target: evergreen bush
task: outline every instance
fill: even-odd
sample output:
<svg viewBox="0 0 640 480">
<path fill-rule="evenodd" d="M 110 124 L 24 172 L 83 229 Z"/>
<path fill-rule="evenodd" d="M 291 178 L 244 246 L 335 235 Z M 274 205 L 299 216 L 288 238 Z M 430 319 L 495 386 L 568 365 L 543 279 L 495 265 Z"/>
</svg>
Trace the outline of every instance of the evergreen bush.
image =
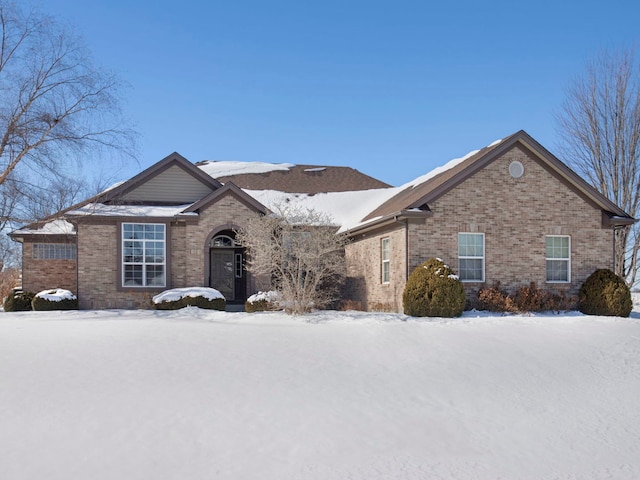
<svg viewBox="0 0 640 480">
<path fill-rule="evenodd" d="M 75 310 L 78 309 L 78 298 L 68 290 L 58 289 L 53 289 L 40 292 L 35 295 L 32 300 L 31 304 L 33 311 Z"/>
<path fill-rule="evenodd" d="M 190 287 L 188 288 L 178 288 L 165 291 L 153 297 L 152 302 L 153 308 L 159 310 L 174 310 L 183 308 L 189 306 L 194 306 L 204 309 L 208 309 L 226 311 L 226 301 L 219 291 L 206 287 Z"/>
<path fill-rule="evenodd" d="M 407 282 L 403 295 L 404 314 L 419 317 L 457 317 L 462 314 L 466 301 L 465 291 L 461 281 L 441 259 L 430 259 L 417 267 L 411 274 Z"/>
<path fill-rule="evenodd" d="M 615 316 L 628 317 L 633 307 L 630 290 L 625 281 L 610 270 L 606 269 L 598 269 L 589 276 L 580 288 L 578 309 L 583 313 L 591 315 Z"/>
<path fill-rule="evenodd" d="M 5 312 L 30 311 L 32 310 L 31 302 L 32 302 L 35 293 L 29 292 L 25 292 L 20 289 L 13 289 L 5 299 L 3 307 Z"/>
<path fill-rule="evenodd" d="M 174 310 L 183 308 L 189 306 L 193 306 L 206 309 L 225 311 L 226 307 L 226 302 L 224 299 L 218 298 L 211 300 L 201 296 L 195 297 L 184 297 L 177 300 L 169 301 L 165 301 L 153 304 L 153 308 L 159 310 Z"/>
<path fill-rule="evenodd" d="M 250 296 L 245 303 L 245 312 L 249 313 L 267 311 L 274 311 L 279 309 L 279 305 L 280 295 L 275 291 L 269 291 L 267 292 L 259 292 L 256 294 Z"/>
</svg>

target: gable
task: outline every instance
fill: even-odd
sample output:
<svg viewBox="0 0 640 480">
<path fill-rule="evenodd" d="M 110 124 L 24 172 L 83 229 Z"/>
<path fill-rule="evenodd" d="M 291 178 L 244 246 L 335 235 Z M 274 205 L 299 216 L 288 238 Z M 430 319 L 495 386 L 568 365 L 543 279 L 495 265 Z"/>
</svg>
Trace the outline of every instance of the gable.
<svg viewBox="0 0 640 480">
<path fill-rule="evenodd" d="M 428 211 L 430 204 L 468 179 L 491 163 L 507 154 L 517 146 L 527 151 L 529 156 L 541 165 L 549 175 L 556 178 L 590 205 L 600 209 L 609 220 L 609 225 L 633 223 L 633 219 L 626 213 L 588 184 L 568 167 L 538 143 L 524 131 L 520 131 L 487 147 L 454 161 L 438 169 L 432 174 L 428 174 L 413 181 L 400 188 L 398 193 L 388 200 L 382 203 L 365 217 L 363 221 L 374 220 L 410 210 L 418 209 Z"/>
<path fill-rule="evenodd" d="M 221 187 L 220 183 L 203 172 L 179 154 L 175 152 L 120 185 L 97 196 L 94 200 L 109 204 L 123 204 L 176 205 L 193 203 Z"/>
<path fill-rule="evenodd" d="M 185 214 L 199 212 L 208 208 L 220 201 L 222 199 L 228 196 L 232 196 L 237 200 L 252 210 L 259 213 L 266 214 L 268 211 L 266 207 L 256 199 L 236 186 L 232 182 L 228 182 L 227 184 L 196 202 L 184 211 Z"/>
<path fill-rule="evenodd" d="M 213 191 L 210 186 L 205 184 L 200 180 L 196 178 L 178 165 L 172 165 L 119 197 L 123 201 L 128 202 L 186 204 L 194 202 L 208 195 Z"/>
</svg>

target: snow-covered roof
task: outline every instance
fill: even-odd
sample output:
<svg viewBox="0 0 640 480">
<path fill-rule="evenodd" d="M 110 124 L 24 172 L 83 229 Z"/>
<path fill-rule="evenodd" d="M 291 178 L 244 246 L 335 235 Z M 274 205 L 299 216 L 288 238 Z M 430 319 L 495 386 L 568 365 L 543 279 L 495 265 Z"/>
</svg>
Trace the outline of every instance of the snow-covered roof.
<svg viewBox="0 0 640 480">
<path fill-rule="evenodd" d="M 124 217 L 144 217 L 167 218 L 174 217 L 180 215 L 197 215 L 194 213 L 181 213 L 192 204 L 174 206 L 158 206 L 136 205 L 109 205 L 98 203 L 96 204 L 89 204 L 66 213 L 70 216 L 101 216 Z"/>
<path fill-rule="evenodd" d="M 243 174 L 255 174 L 268 173 L 274 171 L 286 171 L 295 166 L 294 164 L 284 163 L 279 164 L 258 162 L 224 161 L 205 161 L 196 163 L 196 166 L 209 175 L 214 178 L 224 177 Z"/>
<path fill-rule="evenodd" d="M 340 227 L 339 231 L 345 231 L 359 224 L 365 215 L 398 192 L 398 188 L 390 188 L 343 192 L 330 192 L 311 195 L 307 194 L 295 194 L 270 190 L 246 190 L 246 192 L 272 211 L 277 211 L 285 207 L 301 209 L 310 209 L 327 214 L 333 221 L 333 225 Z"/>
<path fill-rule="evenodd" d="M 39 235 L 75 235 L 75 229 L 73 224 L 63 219 L 56 219 L 40 225 L 32 225 L 31 228 L 27 227 L 20 230 L 20 233 L 30 235 L 28 234 Z"/>
</svg>

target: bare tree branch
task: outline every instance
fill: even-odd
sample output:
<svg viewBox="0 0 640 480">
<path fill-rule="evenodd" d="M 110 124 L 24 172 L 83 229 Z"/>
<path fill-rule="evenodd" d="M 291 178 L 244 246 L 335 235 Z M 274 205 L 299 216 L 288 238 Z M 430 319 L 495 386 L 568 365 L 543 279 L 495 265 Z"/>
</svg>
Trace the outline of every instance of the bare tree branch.
<svg viewBox="0 0 640 480">
<path fill-rule="evenodd" d="M 561 151 L 570 164 L 578 171 L 596 188 L 635 218 L 640 212 L 640 70 L 634 59 L 634 52 L 630 49 L 617 52 L 604 51 L 588 65 L 585 74 L 575 80 L 569 90 L 561 111 L 557 117 L 559 132 L 563 141 Z M 639 266 L 637 258 L 640 247 L 640 237 L 637 226 L 615 230 L 615 255 L 616 273 L 632 285 L 636 280 Z"/>
<path fill-rule="evenodd" d="M 96 153 L 116 152 L 129 158 L 135 158 L 135 146 L 136 134 L 129 128 L 120 108 L 120 93 L 122 85 L 116 76 L 95 65 L 88 49 L 80 37 L 51 17 L 34 10 L 27 11 L 9 0 L 0 0 L 0 196 L 0 233 L 9 223 L 33 221 L 43 214 L 52 214 L 52 208 L 65 208 L 69 200 L 84 189 L 77 173 L 80 159 L 87 158 Z M 7 195 L 19 195 L 13 199 Z"/>
<path fill-rule="evenodd" d="M 287 312 L 295 314 L 306 313 L 313 308 L 324 308 L 336 299 L 345 274 L 344 247 L 347 241 L 345 236 L 336 234 L 336 227 L 331 226 L 333 222 L 325 214 L 312 210 L 300 210 L 284 207 L 275 214 L 255 217 L 243 228 L 236 233 L 236 240 L 248 249 L 247 269 L 254 274 L 269 276 L 272 280 L 272 287 L 280 292 L 282 305 Z"/>
</svg>

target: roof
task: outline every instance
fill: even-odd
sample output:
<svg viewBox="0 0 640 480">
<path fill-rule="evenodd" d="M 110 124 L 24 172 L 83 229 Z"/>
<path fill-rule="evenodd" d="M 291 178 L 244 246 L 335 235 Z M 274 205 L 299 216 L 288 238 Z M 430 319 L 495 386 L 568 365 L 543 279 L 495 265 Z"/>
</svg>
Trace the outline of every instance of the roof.
<svg viewBox="0 0 640 480">
<path fill-rule="evenodd" d="M 126 182 L 57 214 L 71 217 L 98 216 L 176 218 L 197 217 L 197 212 L 225 194 L 233 194 L 255 211 L 278 210 L 285 207 L 319 210 L 326 213 L 340 230 L 353 234 L 381 226 L 395 218 L 425 217 L 431 215 L 430 204 L 517 145 L 524 148 L 549 171 L 586 200 L 602 210 L 605 225 L 614 226 L 634 223 L 633 218 L 596 190 L 525 132 L 521 130 L 509 136 L 447 163 L 418 178 L 399 187 L 393 187 L 349 167 L 259 163 L 255 162 L 200 162 L 194 165 L 176 153 L 172 154 Z M 186 174 L 179 174 L 193 185 L 205 188 L 206 195 L 178 204 L 145 203 L 128 201 L 127 197 L 153 179 L 169 180 L 177 167 Z M 49 229 L 42 229 L 42 224 L 52 220 L 55 216 L 12 233 L 12 237 L 18 238 L 25 234 L 47 234 Z"/>
<path fill-rule="evenodd" d="M 390 185 L 349 167 L 312 165 L 273 164 L 242 162 L 206 161 L 195 163 L 198 167 L 222 183 L 231 182 L 240 188 L 252 190 L 272 190 L 290 193 L 302 193 L 315 194 L 325 192 L 336 192 L 357 191 L 390 187 Z"/>
<path fill-rule="evenodd" d="M 381 203 L 363 218 L 363 222 L 378 220 L 412 209 L 428 210 L 428 204 L 448 192 L 488 164 L 518 144 L 524 147 L 534 154 L 536 158 L 544 164 L 550 172 L 587 200 L 600 208 L 607 213 L 613 224 L 629 224 L 634 219 L 590 185 L 525 132 L 521 130 L 482 149 L 474 151 L 459 159 L 455 159 L 441 167 L 400 187 L 395 195 Z"/>
</svg>

